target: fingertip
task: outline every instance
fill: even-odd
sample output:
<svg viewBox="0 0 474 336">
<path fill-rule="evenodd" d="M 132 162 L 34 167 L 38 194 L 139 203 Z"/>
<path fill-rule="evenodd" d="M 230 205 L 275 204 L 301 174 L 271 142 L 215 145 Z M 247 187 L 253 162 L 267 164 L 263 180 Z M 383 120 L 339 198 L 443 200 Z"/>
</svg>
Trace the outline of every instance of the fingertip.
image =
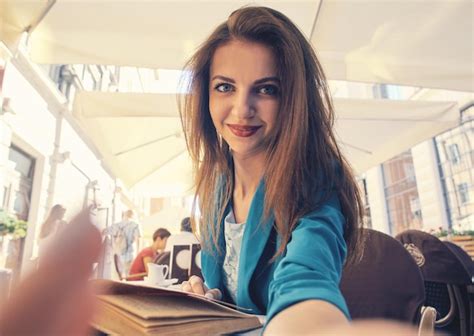
<svg viewBox="0 0 474 336">
<path fill-rule="evenodd" d="M 192 275 L 189 279 L 189 283 L 195 284 L 202 283 L 203 283 L 202 279 L 199 277 L 195 275 Z"/>
<path fill-rule="evenodd" d="M 212 299 L 220 300 L 222 297 L 221 291 L 217 288 L 215 288 L 210 290 L 205 294 L 210 294 Z"/>
<path fill-rule="evenodd" d="M 192 288 L 189 283 L 185 283 L 187 284 L 182 284 L 181 289 L 182 291 L 187 292 L 192 292 Z"/>
<path fill-rule="evenodd" d="M 93 263 L 96 262 L 102 251 L 102 238 L 99 230 L 91 223 L 87 209 L 83 210 L 72 219 L 58 234 L 47 248 L 40 264 L 40 268 L 53 268 L 65 270 L 72 274 L 78 272 L 86 275 L 85 271 L 90 269 Z M 59 255 L 57 251 L 63 251 Z M 81 250 L 81 254 L 76 252 Z"/>
</svg>

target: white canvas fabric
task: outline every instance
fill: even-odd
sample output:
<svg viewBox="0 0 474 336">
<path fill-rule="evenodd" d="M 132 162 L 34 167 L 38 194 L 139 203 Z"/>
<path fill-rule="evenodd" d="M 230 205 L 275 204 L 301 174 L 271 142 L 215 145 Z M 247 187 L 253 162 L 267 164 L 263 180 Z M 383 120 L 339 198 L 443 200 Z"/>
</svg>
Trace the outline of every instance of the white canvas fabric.
<svg viewBox="0 0 474 336">
<path fill-rule="evenodd" d="M 329 79 L 397 84 L 464 91 L 474 91 L 474 61 L 473 57 L 474 29 L 472 17 L 472 2 L 467 0 L 455 1 L 364 1 L 342 0 L 264 1 L 257 4 L 273 7 L 291 18 L 313 44 Z M 57 0 L 31 33 L 29 44 L 31 58 L 37 63 L 70 64 L 99 64 L 168 69 L 180 69 L 199 44 L 209 35 L 213 28 L 226 19 L 231 12 L 245 5 L 246 1 L 137 1 L 121 2 L 97 0 L 81 1 Z M 9 1 L 1 1 L 0 22 L 8 23 L 2 27 L 0 38 L 10 42 L 28 27 L 29 21 L 38 20 L 36 8 L 45 4 L 46 0 L 36 1 Z"/>
<path fill-rule="evenodd" d="M 170 104 L 175 95 L 154 94 L 83 92 L 78 92 L 74 105 L 74 115 L 102 155 L 104 160 L 116 175 L 126 184 L 139 190 L 164 196 L 179 193 L 185 194 L 192 192 L 193 179 L 191 161 L 187 153 L 184 138 L 181 134 L 181 126 L 176 105 Z M 334 99 L 336 116 L 335 131 L 337 140 L 356 172 L 360 173 L 394 156 L 431 137 L 457 125 L 459 121 L 459 111 L 456 103 L 450 102 L 397 101 L 389 100 L 339 99 Z"/>
</svg>

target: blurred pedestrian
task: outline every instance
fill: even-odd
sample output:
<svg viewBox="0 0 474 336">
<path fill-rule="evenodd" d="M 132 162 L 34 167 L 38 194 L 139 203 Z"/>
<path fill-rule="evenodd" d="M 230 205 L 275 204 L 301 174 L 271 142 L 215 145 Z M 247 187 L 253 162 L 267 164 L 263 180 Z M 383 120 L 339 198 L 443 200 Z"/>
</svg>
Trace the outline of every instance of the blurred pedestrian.
<svg viewBox="0 0 474 336">
<path fill-rule="evenodd" d="M 57 234 L 63 228 L 66 223 L 63 219 L 67 209 L 60 204 L 56 204 L 51 208 L 49 213 L 46 219 L 41 226 L 38 243 L 39 262 L 41 262 L 42 257 L 54 238 Z"/>
<path fill-rule="evenodd" d="M 124 273 L 128 274 L 132 263 L 139 250 L 139 240 L 141 236 L 141 231 L 138 223 L 134 219 L 135 215 L 133 210 L 128 210 L 124 213 L 121 221 L 112 225 L 104 230 L 102 234 L 110 236 L 112 244 L 112 253 L 118 255 L 122 264 Z"/>
</svg>

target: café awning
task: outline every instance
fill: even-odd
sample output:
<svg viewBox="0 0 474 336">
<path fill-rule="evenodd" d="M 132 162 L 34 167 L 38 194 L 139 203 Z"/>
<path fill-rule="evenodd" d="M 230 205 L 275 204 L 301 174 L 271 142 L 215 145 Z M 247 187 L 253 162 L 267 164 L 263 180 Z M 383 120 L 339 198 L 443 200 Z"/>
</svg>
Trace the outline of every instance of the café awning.
<svg viewBox="0 0 474 336">
<path fill-rule="evenodd" d="M 335 127 L 336 137 L 342 150 L 357 173 L 363 173 L 368 169 L 379 164 L 408 149 L 445 131 L 458 125 L 460 120 L 459 109 L 456 102 L 401 101 L 387 100 L 335 99 L 336 123 Z"/>
<path fill-rule="evenodd" d="M 323 0 L 318 14 L 311 40 L 329 79 L 394 84 L 465 91 L 474 91 L 474 4 L 471 0 L 451 1 L 372 1 L 336 0 Z"/>
<path fill-rule="evenodd" d="M 92 140 L 107 164 L 115 175 L 122 180 L 127 187 L 136 186 L 140 181 L 144 181 L 141 185 L 140 191 L 152 191 L 154 195 L 168 196 L 174 193 L 184 193 L 191 189 L 191 171 L 186 164 L 188 158 L 184 139 L 181 129 L 181 123 L 177 112 L 176 95 L 130 93 L 89 92 L 81 91 L 76 94 L 74 103 L 73 114 L 87 135 Z M 150 178 L 153 182 L 153 187 L 149 188 L 149 182 Z"/>
<path fill-rule="evenodd" d="M 291 18 L 311 40 L 329 79 L 395 84 L 466 91 L 474 91 L 474 31 L 473 2 L 468 0 L 450 1 L 392 1 L 315 0 L 309 1 L 256 1 L 257 4 L 269 6 L 281 11 Z M 32 60 L 39 63 L 72 64 L 103 64 L 168 69 L 181 69 L 186 60 L 219 22 L 223 22 L 232 11 L 244 5 L 245 1 L 113 1 L 95 0 L 83 1 L 57 0 L 32 33 L 29 43 Z"/>
<path fill-rule="evenodd" d="M 40 63 L 79 64 L 103 64 L 168 69 L 181 69 L 187 59 L 218 24 L 226 20 L 232 11 L 248 4 L 248 1 L 104 1 L 99 0 L 79 1 L 57 0 L 52 9 L 35 30 L 31 39 L 31 56 L 34 61 Z M 259 1 L 258 3 L 275 8 L 285 13 L 296 22 L 309 38 L 318 7 L 318 1 Z"/>
<path fill-rule="evenodd" d="M 15 49 L 23 33 L 34 29 L 34 28 L 41 20 L 47 12 L 53 3 L 53 1 L 43 0 L 28 1 L 8 0 L 2 0 L 0 3 L 0 40 L 7 48 L 11 50 Z"/>
<path fill-rule="evenodd" d="M 191 166 L 189 160 L 178 114 L 175 95 L 132 93 L 108 93 L 79 91 L 74 102 L 74 116 L 97 147 L 103 159 L 118 177 L 128 186 L 147 193 L 160 196 L 191 192 L 192 182 Z M 433 136 L 458 124 L 459 114 L 456 103 L 448 102 L 431 102 L 409 101 L 335 99 L 336 119 L 336 134 L 339 144 L 357 173 L 361 173 L 368 169 L 392 157 Z"/>
</svg>

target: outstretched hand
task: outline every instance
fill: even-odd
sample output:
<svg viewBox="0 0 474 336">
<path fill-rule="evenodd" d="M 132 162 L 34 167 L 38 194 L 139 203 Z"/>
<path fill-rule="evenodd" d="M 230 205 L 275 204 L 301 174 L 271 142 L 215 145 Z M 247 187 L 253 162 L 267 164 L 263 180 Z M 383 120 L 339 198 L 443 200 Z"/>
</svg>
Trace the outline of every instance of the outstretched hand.
<svg viewBox="0 0 474 336">
<path fill-rule="evenodd" d="M 101 250 L 101 235 L 90 219 L 89 210 L 85 210 L 79 214 L 59 233 L 46 252 L 37 270 L 26 277 L 14 290 L 10 298 L 0 309 L 0 335 L 83 335 L 87 333 L 89 321 L 92 316 L 95 301 L 93 292 L 88 282 L 92 269 L 92 265 L 97 259 Z"/>
</svg>

